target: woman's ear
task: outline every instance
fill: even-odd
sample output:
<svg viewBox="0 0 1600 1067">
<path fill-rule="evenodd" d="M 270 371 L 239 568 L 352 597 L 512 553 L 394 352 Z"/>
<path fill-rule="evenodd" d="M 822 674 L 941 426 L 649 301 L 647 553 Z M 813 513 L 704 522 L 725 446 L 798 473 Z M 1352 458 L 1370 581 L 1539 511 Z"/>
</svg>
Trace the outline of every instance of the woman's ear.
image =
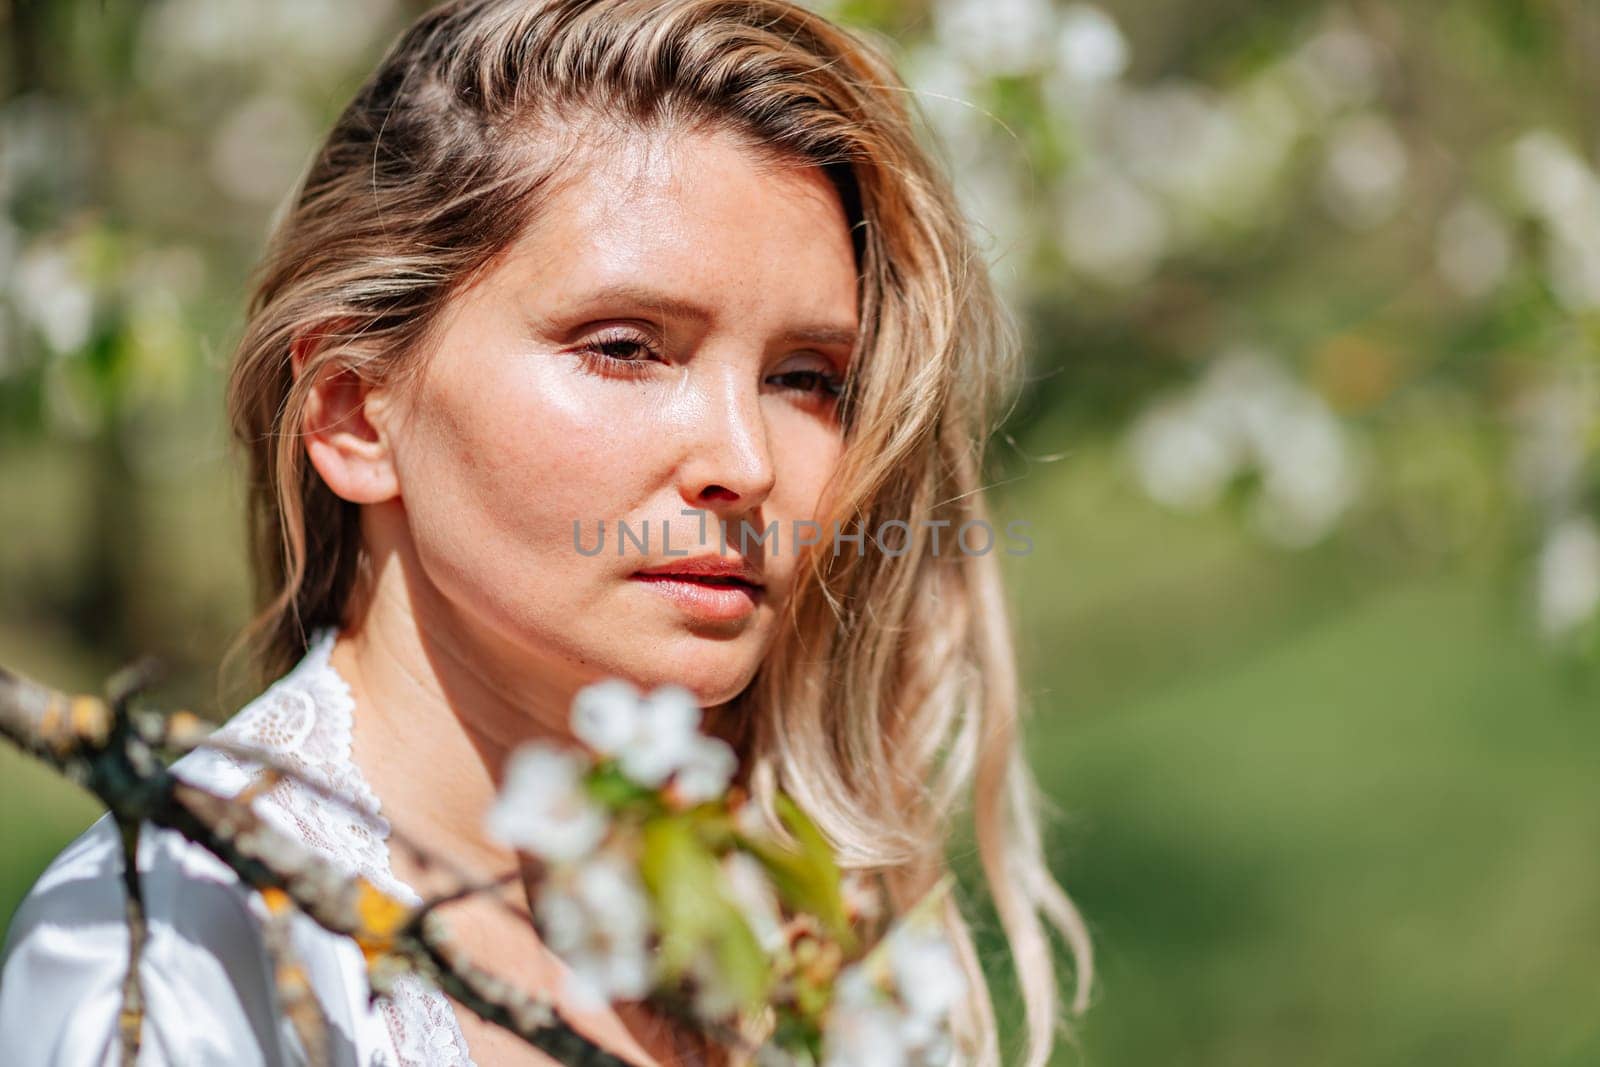
<svg viewBox="0 0 1600 1067">
<path fill-rule="evenodd" d="M 399 496 L 399 482 L 391 446 L 387 391 L 375 386 L 349 365 L 335 358 L 317 361 L 313 372 L 316 376 L 307 398 L 301 432 L 309 461 L 335 495 L 354 503 L 379 503 Z M 306 372 L 308 357 L 335 326 L 299 337 L 291 345 L 291 367 L 297 380 Z"/>
</svg>

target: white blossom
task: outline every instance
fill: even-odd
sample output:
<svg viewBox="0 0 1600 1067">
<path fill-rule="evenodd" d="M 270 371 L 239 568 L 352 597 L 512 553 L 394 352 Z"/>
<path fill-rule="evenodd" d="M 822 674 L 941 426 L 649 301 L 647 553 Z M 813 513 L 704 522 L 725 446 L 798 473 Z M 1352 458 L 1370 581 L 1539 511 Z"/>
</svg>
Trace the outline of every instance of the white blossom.
<svg viewBox="0 0 1600 1067">
<path fill-rule="evenodd" d="M 902 1014 L 890 1003 L 867 998 L 859 976 L 859 964 L 844 969 L 836 980 L 834 1001 L 830 1007 L 824 1034 L 822 1067 L 900 1067 L 907 1063 L 907 1050 L 902 1028 Z"/>
<path fill-rule="evenodd" d="M 674 788 L 680 798 L 688 804 L 693 804 L 713 800 L 723 795 L 738 766 L 737 755 L 729 744 L 721 739 L 697 734 L 692 740 L 687 754 L 677 769 L 674 780 Z"/>
<path fill-rule="evenodd" d="M 1195 511 L 1214 505 L 1241 462 L 1235 439 L 1199 415 L 1195 405 L 1180 401 L 1163 401 L 1141 415 L 1130 430 L 1129 449 L 1136 474 L 1147 493 L 1158 502 L 1175 510 Z"/>
<path fill-rule="evenodd" d="M 1105 107 L 1099 134 L 1107 151 L 1129 175 L 1165 196 L 1200 206 L 1209 211 L 1238 195 L 1237 182 L 1233 180 L 1247 135 L 1223 97 L 1207 86 L 1181 79 L 1169 79 L 1154 87 L 1120 92 Z"/>
<path fill-rule="evenodd" d="M 648 787 L 657 787 L 690 758 L 694 750 L 702 711 L 691 692 L 682 686 L 669 685 L 660 687 L 643 698 L 633 735 L 619 754 L 619 762 L 624 773 L 635 782 Z"/>
<path fill-rule="evenodd" d="M 1105 283 L 1121 287 L 1136 285 L 1151 275 L 1166 252 L 1169 241 L 1169 226 L 1161 204 L 1124 176 L 1106 167 L 1088 168 L 1069 179 L 1062 190 L 1064 201 L 1060 238 L 1066 258 L 1076 271 Z"/>
<path fill-rule="evenodd" d="M 951 152 L 957 171 L 984 157 L 1003 131 L 1000 122 L 981 105 L 985 89 L 982 77 L 943 48 L 923 44 L 910 46 L 905 59 L 905 73 L 919 106 Z"/>
<path fill-rule="evenodd" d="M 1335 416 L 1310 391 L 1300 390 L 1280 410 L 1267 438 L 1257 446 L 1263 478 L 1263 491 L 1257 502 L 1255 519 L 1267 536 L 1292 548 L 1318 541 L 1342 515 L 1357 494 L 1360 476 L 1355 454 Z"/>
<path fill-rule="evenodd" d="M 866 960 L 844 967 L 836 978 L 824 1030 L 824 1066 L 868 1064 L 942 1065 L 949 1063 L 953 1048 L 949 1036 L 949 1013 L 967 992 L 966 981 L 951 945 L 936 927 L 900 925 L 889 933 L 879 969 L 870 970 Z"/>
<path fill-rule="evenodd" d="M 888 957 L 900 998 L 912 1015 L 923 1021 L 944 1020 L 966 991 L 966 981 L 954 952 L 947 939 L 935 930 L 899 926 L 889 936 Z"/>
<path fill-rule="evenodd" d="M 652 928 L 649 899 L 635 871 L 625 859 L 603 850 L 585 861 L 575 870 L 542 886 L 535 905 L 541 936 L 569 969 L 568 988 L 575 1002 L 588 1011 L 614 999 L 639 999 L 649 991 L 652 976 L 648 941 Z"/>
<path fill-rule="evenodd" d="M 148 81 L 167 92 L 189 91 L 212 67 L 259 69 L 261 77 L 291 87 L 308 73 L 342 68 L 388 28 L 396 5 L 393 0 L 281 0 L 264 6 L 247 0 L 160 0 L 142 17 L 134 57 L 141 83 Z"/>
<path fill-rule="evenodd" d="M 1114 80 L 1122 74 L 1128 63 L 1128 44 L 1116 23 L 1102 8 L 1086 3 L 1071 3 L 1063 10 L 1057 37 L 1057 70 L 1069 80 L 1079 83 L 1098 83 Z"/>
<path fill-rule="evenodd" d="M 588 765 L 582 756 L 532 742 L 519 747 L 509 759 L 500 793 L 487 815 L 486 826 L 491 836 L 503 843 L 557 862 L 575 860 L 587 854 L 603 837 L 610 823 L 606 812 L 584 794 L 581 778 Z"/>
<path fill-rule="evenodd" d="M 616 758 L 623 774 L 639 785 L 655 789 L 676 773 L 679 795 L 693 803 L 720 796 L 737 767 L 737 757 L 727 743 L 699 732 L 702 710 L 690 690 L 678 685 L 664 685 L 645 695 L 625 680 L 610 679 L 580 689 L 573 702 L 569 723 L 575 735 L 598 754 Z"/>
<path fill-rule="evenodd" d="M 1023 74 L 1038 69 L 1046 62 L 1053 35 L 1054 17 L 1050 0 L 938 0 L 934 8 L 935 30 L 940 44 L 975 69 L 989 75 Z"/>
<path fill-rule="evenodd" d="M 308 160 L 308 155 L 316 141 L 316 130 L 305 108 L 289 94 L 269 91 L 253 96 L 234 108 L 217 129 L 212 142 L 209 161 L 212 178 L 228 196 L 245 203 L 273 205 L 288 192 Z"/>
<path fill-rule="evenodd" d="M 1374 113 L 1354 116 L 1340 121 L 1330 136 L 1321 179 L 1321 192 L 1326 205 L 1337 220 L 1355 230 L 1369 229 L 1388 219 L 1398 208 L 1409 168 L 1407 149 L 1387 119 Z"/>
<path fill-rule="evenodd" d="M 575 735 L 593 750 L 604 756 L 615 756 L 631 744 L 636 733 L 642 695 L 636 687 L 621 679 L 612 678 L 585 687 L 576 694 L 571 707 L 570 724 Z"/>
<path fill-rule="evenodd" d="M 880 917 L 883 905 L 881 893 L 875 885 L 859 870 L 849 870 L 841 874 L 841 893 L 847 912 L 855 919 L 868 922 L 874 921 Z"/>
<path fill-rule="evenodd" d="M 1508 227 L 1493 210 L 1476 198 L 1463 198 L 1441 219 L 1436 239 L 1436 265 L 1443 279 L 1463 296 L 1475 299 L 1489 294 L 1506 275 L 1512 256 L 1513 242 Z"/>
<path fill-rule="evenodd" d="M 1510 459 L 1510 475 L 1516 489 L 1549 515 L 1564 515 L 1581 489 L 1581 479 L 1588 456 L 1589 443 L 1600 420 L 1600 376 L 1586 363 L 1568 363 L 1552 367 L 1546 379 L 1520 392 L 1507 411 L 1515 433 Z"/>
<path fill-rule="evenodd" d="M 1367 104 L 1375 98 L 1380 87 L 1380 56 L 1375 42 L 1351 20 L 1344 16 L 1334 15 L 1327 18 L 1326 25 L 1297 48 L 1286 60 L 1286 66 L 1313 115 L 1324 117 L 1343 108 Z"/>
<path fill-rule="evenodd" d="M 15 301 L 20 313 L 41 335 L 54 352 L 65 355 L 78 351 L 88 342 L 92 328 L 95 297 L 90 283 L 75 261 L 72 247 L 57 242 L 38 241 L 25 250 L 15 268 L 14 279 Z"/>
<path fill-rule="evenodd" d="M 766 835 L 769 831 L 769 823 L 766 817 L 755 802 L 747 798 L 732 810 L 733 823 L 736 830 L 747 837 L 756 838 Z"/>
<path fill-rule="evenodd" d="M 1571 224 L 1575 220 L 1590 221 L 1600 212 L 1600 179 L 1564 138 L 1545 128 L 1537 128 L 1521 134 L 1510 148 L 1510 177 L 1525 207 L 1552 225 Z"/>
<path fill-rule="evenodd" d="M 1569 630 L 1585 622 L 1593 616 L 1600 605 L 1600 529 L 1590 517 L 1581 515 L 1569 517 L 1556 524 L 1546 537 L 1539 556 L 1537 582 L 1539 618 L 1544 632 L 1553 636 Z"/>
<path fill-rule="evenodd" d="M 765 869 L 759 861 L 745 851 L 735 850 L 728 853 L 721 861 L 725 887 L 761 946 L 768 953 L 775 953 L 785 942 L 782 917 L 776 892 Z"/>
<path fill-rule="evenodd" d="M 1552 232 L 1546 251 L 1546 265 L 1552 289 L 1560 302 L 1570 311 L 1581 314 L 1600 309 L 1600 228 L 1583 229 L 1573 224 Z"/>
<path fill-rule="evenodd" d="M 1228 484 L 1242 471 L 1255 471 L 1261 475 L 1261 490 L 1253 502 L 1254 519 L 1263 534 L 1292 548 L 1312 543 L 1328 532 L 1355 500 L 1364 477 L 1363 456 L 1319 396 L 1293 379 L 1264 354 L 1242 346 L 1217 359 L 1190 392 L 1160 400 L 1132 426 L 1127 443 L 1135 471 L 1146 491 L 1157 501 L 1174 508 L 1193 510 L 1214 504 Z"/>
</svg>

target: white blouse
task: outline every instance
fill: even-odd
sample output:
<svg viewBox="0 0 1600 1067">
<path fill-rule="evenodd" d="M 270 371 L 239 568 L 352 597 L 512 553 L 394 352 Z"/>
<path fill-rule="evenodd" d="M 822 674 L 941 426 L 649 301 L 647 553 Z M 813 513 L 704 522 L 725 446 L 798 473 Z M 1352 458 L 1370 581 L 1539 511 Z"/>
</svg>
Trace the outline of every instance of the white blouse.
<svg viewBox="0 0 1600 1067">
<path fill-rule="evenodd" d="M 149 926 L 140 969 L 146 1008 L 140 1063 L 184 1067 L 277 1067 L 308 1062 L 292 1025 L 278 1008 L 272 964 L 263 942 L 264 901 L 215 856 L 175 831 L 146 827 L 137 853 Z M 56 858 L 32 888 L 12 920 L 0 958 L 0 1063 L 10 1067 L 100 1067 L 119 1063 L 118 1021 L 128 957 L 120 836 L 110 816 L 103 816 Z M 265 819 L 333 862 L 415 906 L 421 898 L 393 875 L 378 801 L 350 757 L 353 701 L 349 687 L 328 660 L 339 631 L 331 626 L 317 630 L 300 662 L 232 717 L 219 736 L 270 752 L 309 779 L 352 800 L 372 816 L 370 823 L 290 779 L 257 800 L 254 808 Z M 447 997 L 417 978 L 401 979 L 392 998 L 372 1002 L 363 955 L 355 942 L 297 914 L 291 919 L 292 944 L 330 1023 L 330 1062 L 341 1067 L 469 1067 L 472 1062 Z M 249 782 L 253 765 L 203 749 L 186 755 L 172 766 L 185 782 L 233 796 Z"/>
</svg>

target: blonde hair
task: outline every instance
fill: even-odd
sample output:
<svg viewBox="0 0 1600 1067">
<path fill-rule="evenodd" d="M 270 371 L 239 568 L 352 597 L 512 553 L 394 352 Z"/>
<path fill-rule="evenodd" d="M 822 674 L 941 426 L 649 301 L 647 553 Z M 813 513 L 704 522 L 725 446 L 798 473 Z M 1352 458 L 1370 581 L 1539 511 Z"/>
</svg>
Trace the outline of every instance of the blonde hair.
<svg viewBox="0 0 1600 1067">
<path fill-rule="evenodd" d="M 298 432 L 311 382 L 329 361 L 386 382 L 414 373 L 444 306 L 535 219 L 578 152 L 629 132 L 727 131 L 773 162 L 821 167 L 842 197 L 859 263 L 861 342 L 840 409 L 846 446 L 821 529 L 908 521 L 905 551 L 889 554 L 812 550 L 769 656 L 729 710 L 747 724 L 741 747 L 751 796 L 774 822 L 774 791 L 793 795 L 824 830 L 845 868 L 881 874 L 897 911 L 921 896 L 948 870 L 944 851 L 969 800 L 978 856 L 1015 965 L 1027 1017 L 1027 1064 L 1043 1064 L 1062 1028 L 1048 919 L 1072 950 L 1078 1012 L 1087 1004 L 1092 958 L 1083 922 L 1043 861 L 1038 792 L 1020 747 L 1021 706 L 1009 614 L 997 555 L 949 550 L 962 524 L 988 521 L 982 478 L 985 441 L 1019 380 L 1021 347 L 947 180 L 916 139 L 920 113 L 881 46 L 785 0 L 453 0 L 422 15 L 394 44 L 335 123 L 276 225 L 257 273 L 228 388 L 229 417 L 250 465 L 249 517 L 259 612 L 242 634 L 264 683 L 294 665 L 315 626 L 344 622 L 362 559 L 359 507 L 333 495 L 307 461 Z M 943 917 L 974 993 L 954 1020 L 964 1063 L 997 1064 L 1001 1058 L 993 1006 L 969 927 L 954 896 Z M 298 378 L 290 365 L 294 344 L 306 359 Z M 941 519 L 944 549 L 929 539 Z"/>
</svg>

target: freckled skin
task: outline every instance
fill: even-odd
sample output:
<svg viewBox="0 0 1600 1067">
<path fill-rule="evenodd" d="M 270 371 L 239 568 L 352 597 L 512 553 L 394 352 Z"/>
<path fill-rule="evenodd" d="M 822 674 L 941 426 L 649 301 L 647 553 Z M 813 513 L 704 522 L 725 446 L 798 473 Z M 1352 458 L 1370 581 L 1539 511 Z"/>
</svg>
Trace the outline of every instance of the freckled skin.
<svg viewBox="0 0 1600 1067">
<path fill-rule="evenodd" d="M 773 383 L 773 375 L 810 370 L 841 373 L 852 355 L 848 345 L 821 345 L 782 339 L 794 325 L 857 324 L 855 263 L 842 204 L 826 178 L 814 168 L 774 169 L 724 135 L 681 134 L 669 141 L 636 139 L 589 165 L 486 277 L 454 300 L 419 387 L 390 430 L 407 538 L 431 590 L 425 600 L 447 605 L 454 623 L 486 631 L 543 665 L 544 681 L 567 693 L 600 675 L 619 674 L 650 685 L 673 681 L 690 687 L 707 707 L 732 698 L 750 681 L 772 639 L 780 608 L 793 585 L 795 553 L 788 536 L 797 520 L 811 519 L 842 447 L 833 400 Z M 767 589 L 754 614 L 730 623 L 699 621 L 629 574 L 668 561 L 660 536 L 668 524 L 673 553 L 718 552 L 717 527 L 680 512 L 703 507 L 730 524 L 735 554 L 740 520 L 759 530 L 778 522 L 779 548 L 746 544 Z M 712 317 L 699 322 L 624 300 L 589 301 L 589 293 L 615 282 L 643 286 L 704 307 Z M 622 336 L 621 354 L 638 356 L 636 337 L 657 347 L 634 375 L 593 369 L 576 352 L 584 343 Z M 631 543 L 618 555 L 617 521 L 650 533 L 649 559 Z M 604 551 L 588 557 L 574 549 L 574 520 L 588 550 L 605 520 Z"/>
</svg>

